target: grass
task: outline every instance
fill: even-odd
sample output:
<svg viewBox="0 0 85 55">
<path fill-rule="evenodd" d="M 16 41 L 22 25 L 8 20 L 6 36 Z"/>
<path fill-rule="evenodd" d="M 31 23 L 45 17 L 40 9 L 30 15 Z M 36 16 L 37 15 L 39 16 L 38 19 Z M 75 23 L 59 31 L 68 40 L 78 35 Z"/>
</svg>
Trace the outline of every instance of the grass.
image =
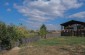
<svg viewBox="0 0 85 55">
<path fill-rule="evenodd" d="M 85 55 L 85 37 L 56 37 L 58 38 L 54 38 L 42 39 L 36 42 L 32 43 L 31 43 L 27 46 L 32 45 L 32 47 L 26 47 L 22 49 L 21 49 L 19 53 L 21 54 L 19 55 Z"/>
<path fill-rule="evenodd" d="M 85 37 L 58 37 L 56 38 L 52 38 L 46 39 L 42 39 L 36 42 L 32 43 L 32 45 L 44 46 L 48 45 L 47 46 L 60 45 L 85 45 Z"/>
<path fill-rule="evenodd" d="M 25 46 L 24 46 L 18 50 L 11 50 L 6 53 L 2 54 L 5 55 L 85 55 L 85 37 L 56 37 L 58 38 L 54 38 L 42 39 L 36 42 L 30 43 L 29 45 Z"/>
</svg>

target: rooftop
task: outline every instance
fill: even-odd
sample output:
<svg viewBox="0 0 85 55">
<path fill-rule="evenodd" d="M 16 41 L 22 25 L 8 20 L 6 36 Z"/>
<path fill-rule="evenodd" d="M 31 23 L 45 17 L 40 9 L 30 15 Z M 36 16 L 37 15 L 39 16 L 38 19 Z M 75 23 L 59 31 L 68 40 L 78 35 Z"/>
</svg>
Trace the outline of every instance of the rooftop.
<svg viewBox="0 0 85 55">
<path fill-rule="evenodd" d="M 69 21 L 61 24 L 59 25 L 66 26 L 74 24 L 80 24 L 85 25 L 85 22 L 73 20 L 71 20 Z"/>
</svg>

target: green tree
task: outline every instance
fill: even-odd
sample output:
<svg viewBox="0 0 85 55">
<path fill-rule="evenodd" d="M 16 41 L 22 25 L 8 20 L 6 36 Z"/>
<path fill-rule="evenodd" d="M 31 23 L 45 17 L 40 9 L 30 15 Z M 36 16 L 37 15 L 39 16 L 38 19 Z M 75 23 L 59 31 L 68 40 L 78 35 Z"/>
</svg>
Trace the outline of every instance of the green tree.
<svg viewBox="0 0 85 55">
<path fill-rule="evenodd" d="M 21 43 L 22 39 L 23 38 L 27 38 L 31 36 L 31 37 L 35 35 L 36 35 L 36 34 L 32 32 L 31 33 L 28 31 L 29 30 L 24 27 L 20 25 L 21 26 L 16 26 L 12 24 L 10 25 L 5 24 L 4 22 L 0 22 L 0 45 L 2 49 L 11 49 L 11 48 L 16 46 L 16 42 L 21 42 L 19 43 L 21 46 L 22 42 Z"/>
<path fill-rule="evenodd" d="M 40 28 L 39 35 L 40 33 L 41 38 L 45 38 L 46 40 L 47 29 L 45 25 L 43 24 Z"/>
<path fill-rule="evenodd" d="M 0 22 L 0 44 L 2 49 L 9 49 L 10 47 L 10 39 L 8 35 L 7 37 L 7 25 L 5 24 L 6 23 Z"/>
</svg>

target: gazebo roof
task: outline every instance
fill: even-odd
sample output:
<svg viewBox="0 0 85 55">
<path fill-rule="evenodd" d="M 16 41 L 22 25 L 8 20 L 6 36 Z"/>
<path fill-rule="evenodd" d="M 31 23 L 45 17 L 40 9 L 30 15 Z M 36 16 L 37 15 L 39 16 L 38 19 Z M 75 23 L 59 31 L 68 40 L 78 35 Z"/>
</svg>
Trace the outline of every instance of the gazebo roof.
<svg viewBox="0 0 85 55">
<path fill-rule="evenodd" d="M 80 24 L 85 25 L 85 22 L 78 21 L 74 20 L 71 20 L 69 21 L 61 24 L 59 25 L 66 26 L 74 24 Z"/>
</svg>

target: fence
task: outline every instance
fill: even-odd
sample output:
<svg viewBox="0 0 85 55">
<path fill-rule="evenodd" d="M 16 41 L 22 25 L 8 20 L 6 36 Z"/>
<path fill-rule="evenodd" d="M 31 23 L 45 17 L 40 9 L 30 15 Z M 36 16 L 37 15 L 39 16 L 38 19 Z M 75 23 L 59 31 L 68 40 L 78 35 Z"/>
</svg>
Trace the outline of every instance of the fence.
<svg viewBox="0 0 85 55">
<path fill-rule="evenodd" d="M 27 44 L 31 42 L 35 42 L 41 39 L 40 38 L 39 36 L 33 36 L 35 37 L 23 38 L 21 39 L 15 43 L 11 43 L 13 44 L 12 47 L 12 48 L 20 45 L 21 44 Z M 0 47 L 0 51 L 5 50 L 7 49 L 1 47 L 1 44 Z"/>
<path fill-rule="evenodd" d="M 35 42 L 41 39 L 40 38 L 39 36 L 35 36 L 35 37 L 26 38 L 22 38 L 21 41 L 22 44 L 26 44 L 31 42 Z"/>
<path fill-rule="evenodd" d="M 45 36 L 48 38 L 55 37 L 60 37 L 62 35 L 59 33 L 49 33 Z"/>
</svg>

